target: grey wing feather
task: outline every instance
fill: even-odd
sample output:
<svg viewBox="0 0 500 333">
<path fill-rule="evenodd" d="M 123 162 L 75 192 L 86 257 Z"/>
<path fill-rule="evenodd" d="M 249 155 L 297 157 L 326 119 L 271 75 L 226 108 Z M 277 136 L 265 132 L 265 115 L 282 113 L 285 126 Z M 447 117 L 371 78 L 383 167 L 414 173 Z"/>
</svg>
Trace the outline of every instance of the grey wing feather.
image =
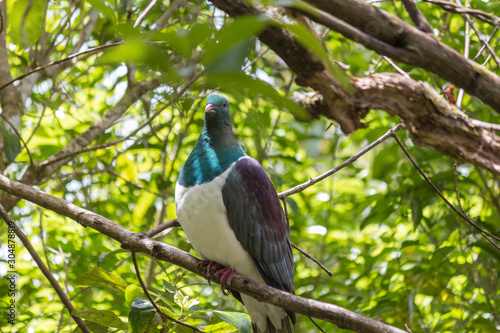
<svg viewBox="0 0 500 333">
<path fill-rule="evenodd" d="M 271 286 L 286 291 L 293 292 L 293 282 L 294 266 L 293 257 L 289 235 L 289 228 L 284 215 L 282 207 L 273 184 L 262 166 L 256 160 L 247 157 L 238 160 L 230 173 L 222 190 L 223 201 L 227 210 L 229 223 L 243 247 L 249 252 L 266 283 Z"/>
</svg>

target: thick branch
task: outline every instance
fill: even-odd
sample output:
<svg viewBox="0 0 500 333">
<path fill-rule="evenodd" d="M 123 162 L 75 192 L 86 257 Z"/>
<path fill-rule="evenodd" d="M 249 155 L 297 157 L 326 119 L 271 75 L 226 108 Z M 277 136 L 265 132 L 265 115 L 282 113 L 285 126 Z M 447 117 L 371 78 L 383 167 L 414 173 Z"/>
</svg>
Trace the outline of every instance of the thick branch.
<svg viewBox="0 0 500 333">
<path fill-rule="evenodd" d="M 14 126 L 14 129 L 9 126 L 4 126 L 13 133 L 18 130 L 19 130 L 23 113 L 21 98 L 21 96 L 16 86 L 9 86 L 8 89 L 0 90 L 0 104 L 2 111 L 2 115 L 8 122 Z M 6 0 L 0 2 L 0 12 L 2 27 L 0 31 L 0 86 L 11 80 L 11 74 L 10 72 L 11 68 L 8 59 L 8 54 L 6 42 L 6 19 L 7 21 Z M 0 155 L 3 151 L 3 141 L 0 136 Z"/>
<path fill-rule="evenodd" d="M 299 6 L 307 16 L 318 23 L 328 27 L 380 54 L 386 55 L 398 61 L 428 70 L 451 82 L 500 112 L 500 78 L 490 71 L 482 67 L 478 64 L 464 57 L 457 51 L 441 43 L 431 35 L 423 32 L 403 21 L 361 0 L 309 0 L 309 2 L 321 10 L 311 8 L 306 10 L 303 5 Z M 312 56 L 295 42 L 291 43 L 289 34 L 282 29 L 270 26 L 259 36 L 262 41 L 273 49 L 298 76 L 297 81 L 300 85 L 305 85 L 302 79 L 314 75 L 327 75 L 322 73 L 323 67 L 321 63 L 310 60 Z M 251 15 L 260 15 L 264 13 L 242 0 L 212 0 L 215 6 L 232 16 Z M 345 133 L 349 133 L 358 128 L 360 124 L 344 122 L 339 120 Z M 337 94 L 342 95 L 335 84 L 332 90 Z M 322 93 L 327 98 L 322 88 L 310 86 Z M 328 103 L 330 108 L 336 107 L 335 103 Z"/>
<path fill-rule="evenodd" d="M 127 110 L 133 104 L 144 94 L 154 89 L 159 86 L 161 82 L 160 77 L 159 76 L 128 88 L 121 100 L 105 114 L 102 118 L 97 121 L 86 131 L 73 140 L 59 152 L 53 155 L 39 165 L 31 165 L 25 172 L 21 180 L 24 184 L 37 184 L 47 176 L 52 174 L 62 166 L 68 163 L 74 156 L 72 152 L 88 145 L 99 137 L 121 117 Z M 19 199 L 13 196 L 5 196 L 1 202 L 4 207 L 8 211 L 16 204 Z"/>
<path fill-rule="evenodd" d="M 358 0 L 347 1 L 339 0 L 309 0 L 309 2 L 324 11 L 346 22 L 359 30 L 376 38 L 385 44 L 385 48 L 379 48 L 369 44 L 362 44 L 368 48 L 402 62 L 428 70 L 464 89 L 468 93 L 494 108 L 498 112 L 500 112 L 500 95 L 496 92 L 500 91 L 500 78 L 493 73 L 483 68 L 478 64 L 468 59 L 455 50 L 441 43 L 431 35 L 425 33 L 384 11 L 370 5 L 364 1 Z M 314 15 L 310 15 L 313 20 Z M 324 23 L 318 20 L 318 23 Z"/>
<path fill-rule="evenodd" d="M 123 248 L 136 252 L 141 252 L 151 255 L 157 259 L 167 261 L 184 268 L 194 273 L 206 278 L 206 270 L 199 267 L 199 260 L 185 252 L 167 244 L 149 239 L 142 233 L 134 233 L 106 218 L 43 192 L 22 183 L 11 180 L 4 176 L 0 175 L 0 189 L 6 192 L 32 202 L 40 206 L 75 220 L 83 226 L 92 228 L 120 242 Z M 305 298 L 284 292 L 246 278 L 236 275 L 231 284 L 231 288 L 265 302 L 276 305 L 295 312 L 331 322 L 341 328 L 353 330 L 358 332 L 387 333 L 400 333 L 404 331 L 334 305 Z"/>
<path fill-rule="evenodd" d="M 352 90 L 348 93 L 342 91 L 329 71 L 319 62 L 315 60 L 310 52 L 299 44 L 283 29 L 271 25 L 258 37 L 279 55 L 297 75 L 297 83 L 315 89 L 319 94 L 305 97 L 305 105 L 313 116 L 322 115 L 330 119 L 338 121 L 344 132 L 349 133 L 363 126 L 361 120 L 370 109 L 382 109 L 393 115 L 400 116 L 404 121 L 410 133 L 417 144 L 434 149 L 446 155 L 484 167 L 495 173 L 500 174 L 500 140 L 496 135 L 478 127 L 460 111 L 440 97 L 428 84 L 415 81 L 399 74 L 385 73 L 362 78 L 351 78 Z M 402 22 L 408 34 L 413 34 L 415 40 L 426 41 L 447 52 L 452 52 L 455 58 L 468 63 L 462 67 L 452 68 L 457 72 L 468 71 L 469 61 L 456 52 L 439 43 L 432 37 Z M 256 15 L 260 13 L 257 9 L 239 1 L 213 0 L 214 5 L 234 16 L 246 14 Z M 355 1 L 341 1 L 337 14 L 347 15 L 344 8 L 348 3 L 356 7 L 350 9 L 358 11 L 367 6 L 372 13 L 361 13 L 355 23 L 361 24 L 359 20 L 382 15 L 387 22 L 391 16 L 365 3 Z M 359 35 L 363 42 L 382 47 L 392 38 L 396 37 L 393 30 L 388 32 L 382 29 L 379 35 L 366 33 Z M 356 38 L 357 29 L 326 13 L 319 11 L 321 19 L 315 18 L 321 23 L 331 23 L 332 28 L 342 29 Z M 411 48 L 405 48 L 400 51 L 410 59 L 416 58 L 417 53 Z M 391 52 L 398 52 L 399 46 L 390 45 Z M 497 81 L 500 90 L 500 79 L 489 72 Z M 500 105 L 500 94 L 495 93 L 496 97 Z M 389 23 L 379 22 L 383 27 Z M 393 24 L 400 22 L 392 18 Z"/>
<path fill-rule="evenodd" d="M 405 7 L 412 20 L 415 24 L 416 27 L 420 30 L 427 33 L 433 33 L 432 27 L 423 14 L 418 8 L 414 0 L 402 0 L 403 4 Z"/>
</svg>

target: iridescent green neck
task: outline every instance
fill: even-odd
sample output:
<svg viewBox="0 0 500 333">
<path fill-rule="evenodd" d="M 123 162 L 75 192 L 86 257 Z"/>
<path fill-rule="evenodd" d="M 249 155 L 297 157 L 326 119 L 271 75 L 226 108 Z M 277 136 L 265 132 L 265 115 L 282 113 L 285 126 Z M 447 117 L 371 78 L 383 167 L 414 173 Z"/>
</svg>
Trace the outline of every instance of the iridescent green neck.
<svg viewBox="0 0 500 333">
<path fill-rule="evenodd" d="M 207 127 L 207 120 L 203 129 L 198 139 L 194 148 L 186 162 L 179 176 L 179 181 L 182 186 L 188 187 L 209 182 L 224 172 L 231 164 L 235 162 L 241 157 L 246 155 L 243 148 L 235 139 L 230 125 L 220 126 L 210 126 L 210 121 Z"/>
</svg>

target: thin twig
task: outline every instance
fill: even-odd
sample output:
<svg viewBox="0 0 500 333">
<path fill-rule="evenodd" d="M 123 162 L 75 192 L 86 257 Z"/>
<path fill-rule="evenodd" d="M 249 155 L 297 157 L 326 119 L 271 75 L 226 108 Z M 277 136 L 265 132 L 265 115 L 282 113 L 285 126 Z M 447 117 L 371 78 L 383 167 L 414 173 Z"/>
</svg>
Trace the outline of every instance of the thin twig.
<svg viewBox="0 0 500 333">
<path fill-rule="evenodd" d="M 313 261 L 314 262 L 330 276 L 333 276 L 333 273 L 326 268 L 320 261 L 291 242 L 290 241 L 291 246 L 297 250 L 302 254 Z M 286 201 L 286 197 L 281 200 L 283 201 L 284 211 L 288 228 L 289 229 L 290 227 L 288 211 Z"/>
<path fill-rule="evenodd" d="M 483 237 L 487 240 L 496 248 L 500 251 L 500 246 L 495 243 L 489 238 L 487 236 L 494 238 L 496 240 L 500 241 L 500 238 L 486 231 L 478 226 L 470 219 L 466 216 L 459 212 L 455 206 L 448 201 L 427 176 L 420 168 L 401 142 L 395 133 L 391 134 L 395 139 L 404 152 L 408 158 L 410 160 L 417 170 L 427 182 L 445 202 L 453 211 L 473 227 L 480 232 Z"/>
<path fill-rule="evenodd" d="M 73 315 L 76 311 L 69 298 L 64 292 L 57 281 L 52 274 L 31 244 L 29 240 L 26 236 L 11 218 L 8 213 L 0 203 L 0 215 L 4 220 L 8 226 L 10 228 L 14 229 L 15 233 L 21 241 L 36 263 L 45 277 L 47 278 L 52 287 L 56 292 L 61 300 L 61 301 L 77 324 L 80 329 L 85 333 L 91 333 L 85 322 L 80 318 Z"/>
<path fill-rule="evenodd" d="M 422 1 L 438 5 L 442 7 L 446 11 L 453 13 L 465 13 L 475 17 L 480 20 L 494 26 L 500 27 L 500 17 L 493 15 L 493 14 L 476 9 L 466 8 L 462 7 L 461 4 L 456 4 L 451 1 L 445 0 L 422 0 Z"/>
<path fill-rule="evenodd" d="M 165 230 L 166 230 L 173 227 L 179 227 L 180 225 L 177 218 L 174 218 L 151 229 L 144 233 L 149 238 L 151 238 Z"/>
<path fill-rule="evenodd" d="M 465 24 L 465 39 L 464 52 L 464 56 L 465 58 L 469 58 L 470 46 L 470 29 L 469 20 L 466 19 Z M 464 89 L 460 88 L 458 92 L 456 105 L 459 109 L 461 108 L 464 95 Z M 457 4 L 461 6 L 461 4 L 460 0 L 456 0 Z M 468 8 L 469 6 L 469 2 L 470 1 L 466 0 L 466 4 Z"/>
<path fill-rule="evenodd" d="M 486 47 L 487 46 L 483 44 L 483 45 L 479 51 L 477 53 L 472 60 L 474 61 L 481 56 L 482 53 Z M 487 43 L 489 44 L 498 30 L 499 30 L 499 27 L 496 27 L 486 42 Z"/>
<path fill-rule="evenodd" d="M 83 55 L 95 52 L 111 47 L 117 46 L 122 44 L 122 42 L 116 42 L 114 43 L 106 44 L 77 53 L 70 55 L 66 58 L 57 60 L 45 65 L 37 67 L 31 71 L 21 75 L 4 84 L 0 86 L 0 90 L 1 90 L 17 81 L 21 80 L 28 76 L 52 66 L 68 61 Z"/>
<path fill-rule="evenodd" d="M 315 184 L 319 182 L 340 170 L 346 166 L 353 163 L 359 158 L 391 136 L 394 136 L 394 133 L 403 128 L 404 124 L 400 123 L 368 146 L 342 163 L 328 171 L 315 178 L 310 178 L 310 180 L 278 194 L 279 198 L 282 199 L 294 194 L 298 193 Z"/>
<path fill-rule="evenodd" d="M 291 242 L 292 247 L 299 251 L 301 253 L 308 258 L 313 261 L 323 269 L 329 276 L 333 276 L 333 273 L 324 266 L 319 260 L 315 258 L 311 255 L 300 248 L 296 245 L 292 243 Z"/>
<path fill-rule="evenodd" d="M 476 35 L 480 41 L 480 42 L 484 45 L 482 46 L 487 48 L 491 56 L 494 60 L 496 62 L 497 66 L 500 66 L 500 58 L 496 55 L 495 51 L 489 44 L 489 43 L 484 40 L 481 34 L 472 21 L 467 14 L 462 14 L 464 18 L 467 22 L 470 27 L 472 27 Z"/>
<path fill-rule="evenodd" d="M 410 78 L 410 75 L 407 73 L 393 62 L 392 60 L 384 55 L 380 56 L 388 63 L 400 74 L 408 78 Z"/>
<path fill-rule="evenodd" d="M 23 139 L 21 135 L 17 129 L 15 127 L 7 118 L 4 114 L 0 114 L 0 118 L 1 116 L 4 122 L 5 121 L 12 129 L 15 133 L 16 135 L 23 144 L 23 146 L 26 150 L 29 156 L 31 166 L 35 166 L 33 158 L 31 153 L 27 146 L 27 144 Z"/>
<path fill-rule="evenodd" d="M 149 300 L 164 323 L 166 323 L 168 319 L 169 320 L 180 325 L 184 326 L 193 330 L 193 332 L 203 332 L 203 331 L 194 326 L 188 324 L 181 321 L 175 319 L 163 313 L 155 302 L 147 289 L 146 285 L 142 279 L 137 262 L 135 252 L 132 251 L 131 253 L 137 277 L 140 283 L 145 294 Z"/>
<path fill-rule="evenodd" d="M 154 7 L 157 4 L 158 0 L 152 0 L 146 8 L 138 17 L 135 22 L 133 27 L 136 28 L 143 20 L 146 16 Z"/>
<path fill-rule="evenodd" d="M 500 131 L 500 124 L 496 124 L 490 123 L 475 119 L 469 119 L 469 122 L 473 124 L 474 126 L 489 130 L 498 131 Z"/>
</svg>

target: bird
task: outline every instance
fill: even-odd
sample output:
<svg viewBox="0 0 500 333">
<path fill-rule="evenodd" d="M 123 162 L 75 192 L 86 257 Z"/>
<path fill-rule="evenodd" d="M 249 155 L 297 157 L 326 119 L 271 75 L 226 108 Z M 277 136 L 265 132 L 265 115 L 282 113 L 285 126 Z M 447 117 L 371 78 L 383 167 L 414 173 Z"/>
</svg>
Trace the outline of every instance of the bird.
<svg viewBox="0 0 500 333">
<path fill-rule="evenodd" d="M 236 273 L 259 282 L 288 292 L 293 293 L 294 264 L 290 236 L 290 229 L 274 185 L 264 168 L 258 161 L 247 155 L 244 148 L 235 138 L 232 127 L 228 99 L 222 95 L 215 93 L 208 96 L 204 114 L 204 126 L 194 147 L 179 174 L 175 190 L 175 198 L 177 218 L 189 241 L 202 260 L 200 265 L 207 266 L 207 277 L 221 276 L 221 287 L 223 291 L 227 290 L 245 306 L 250 316 L 254 333 L 292 333 L 290 322 L 295 323 L 295 313 L 276 306 L 265 303 L 230 289 L 231 280 Z"/>
</svg>

